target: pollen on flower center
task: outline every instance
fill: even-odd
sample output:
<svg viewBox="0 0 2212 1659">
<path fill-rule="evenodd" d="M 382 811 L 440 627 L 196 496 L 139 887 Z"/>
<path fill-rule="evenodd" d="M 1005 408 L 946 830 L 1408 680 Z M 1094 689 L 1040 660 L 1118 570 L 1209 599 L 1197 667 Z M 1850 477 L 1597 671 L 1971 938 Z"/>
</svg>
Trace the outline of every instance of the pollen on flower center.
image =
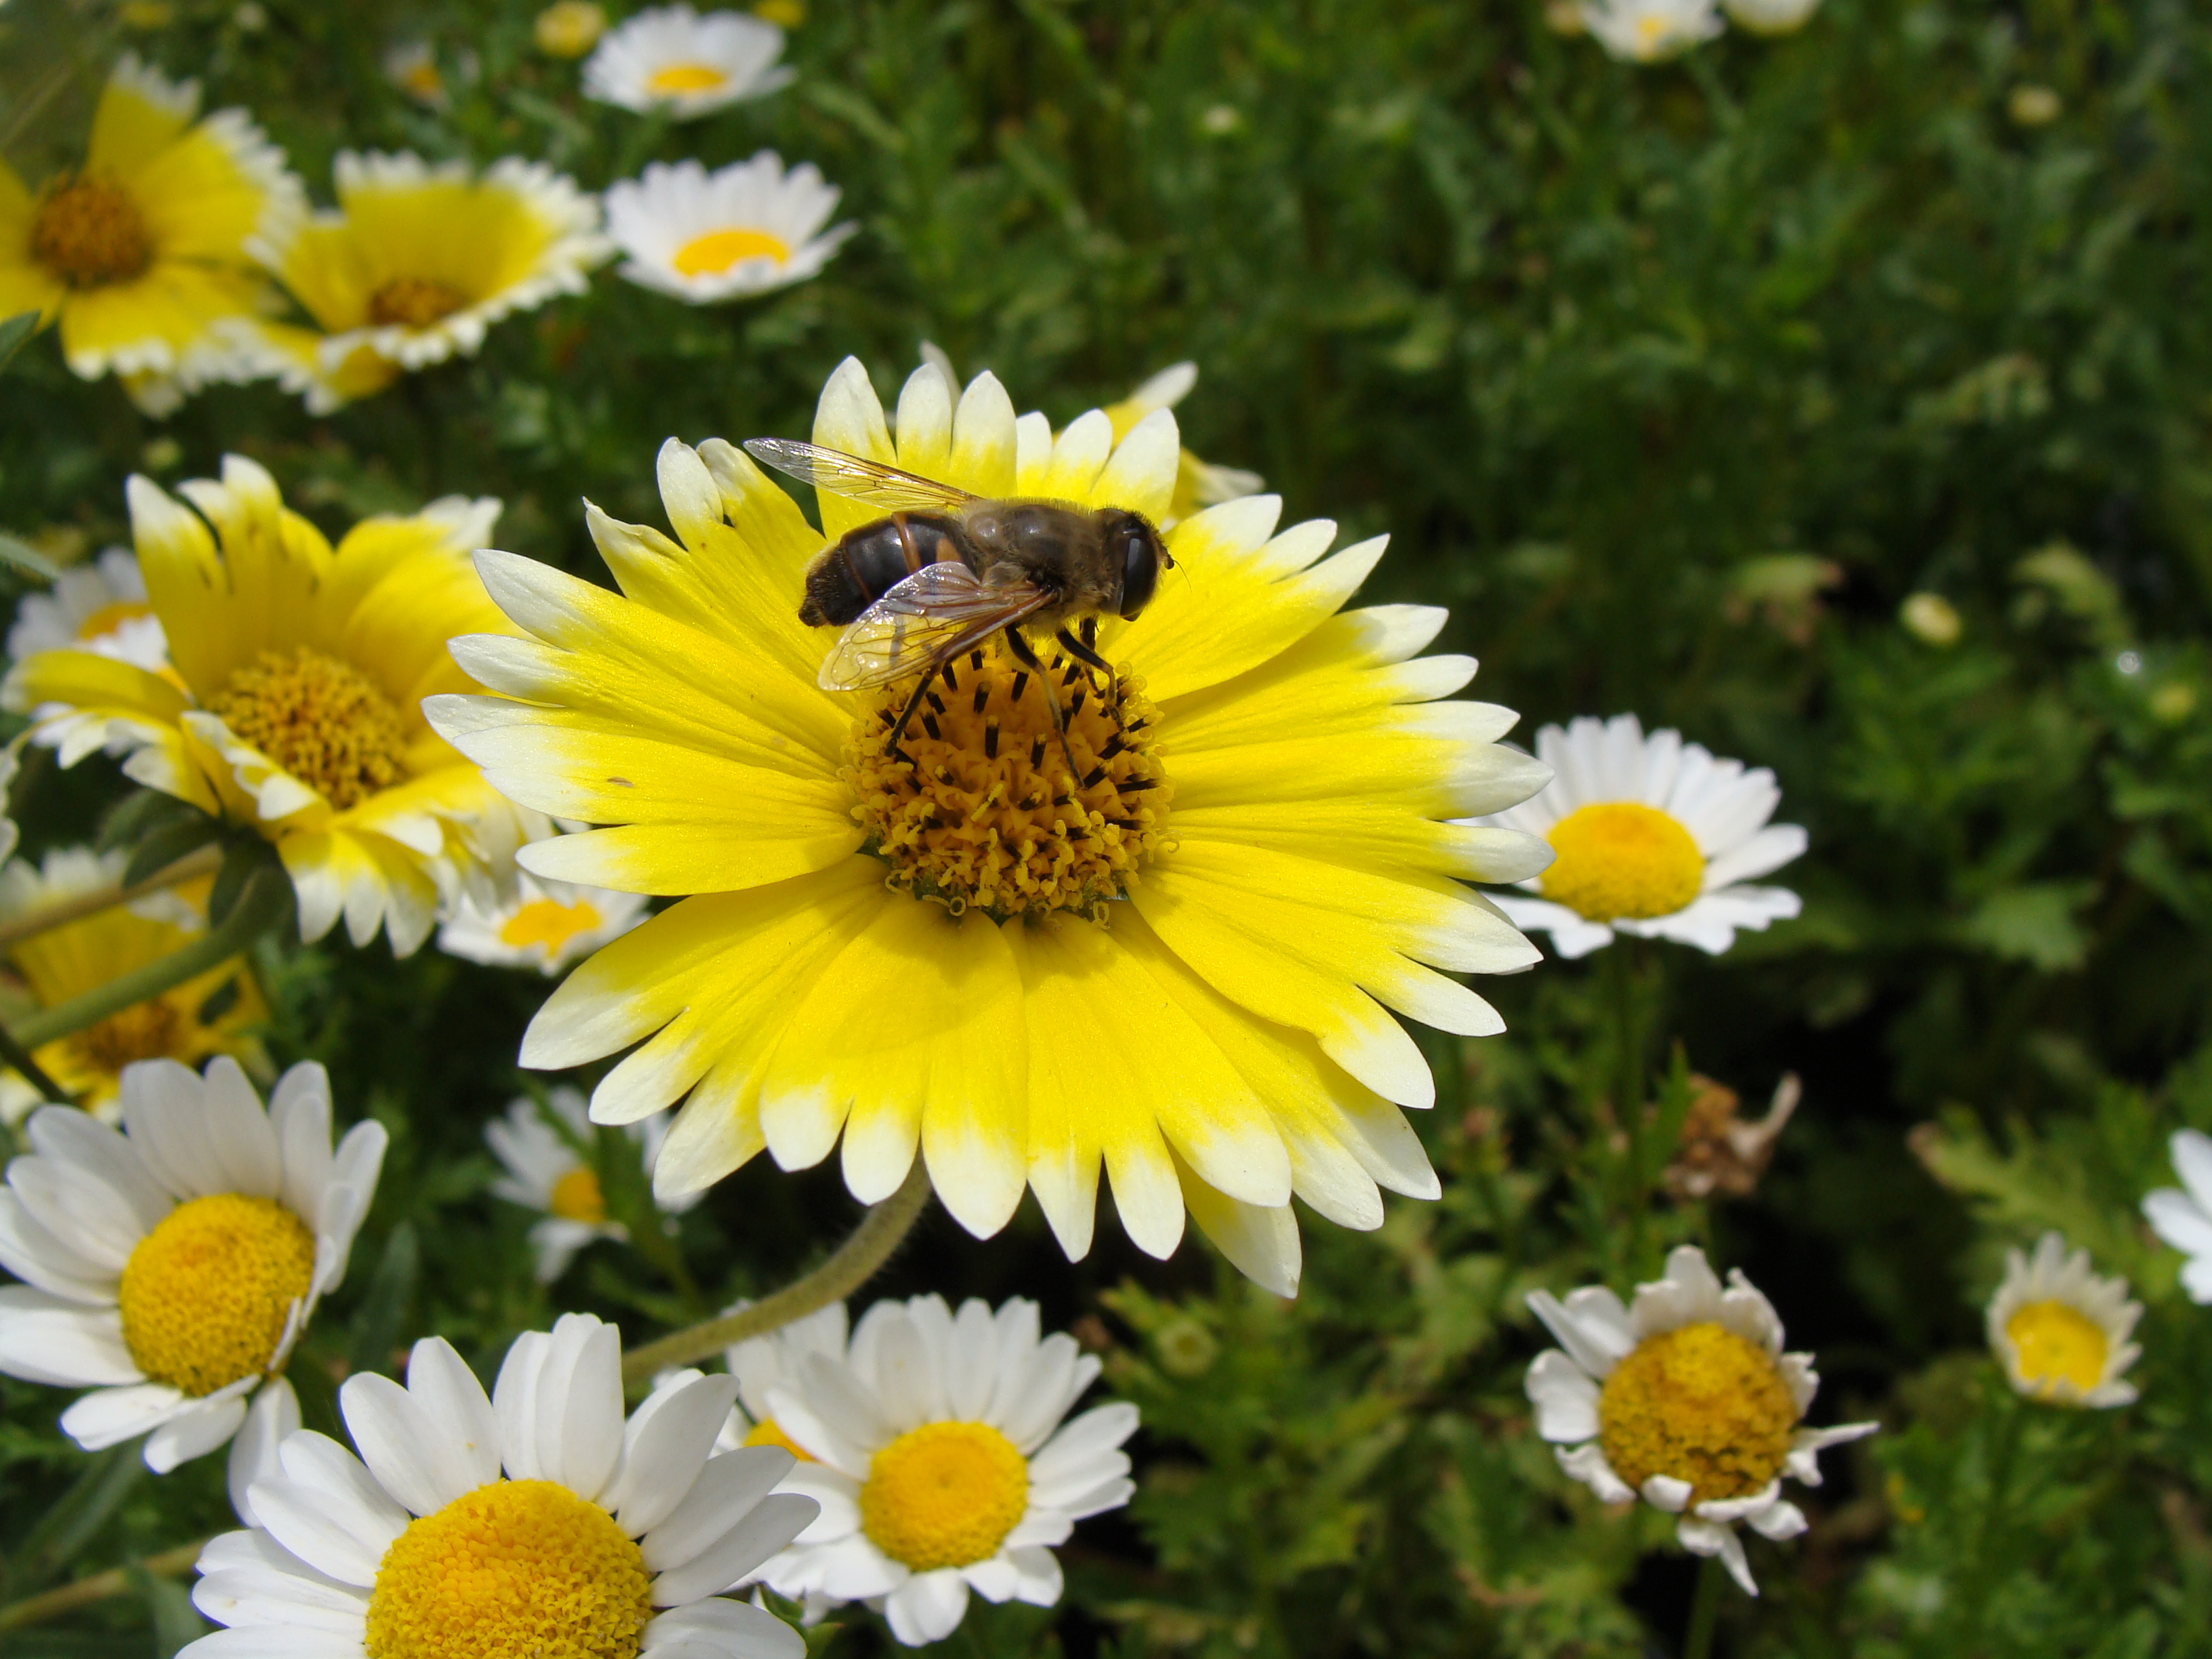
<svg viewBox="0 0 2212 1659">
<path fill-rule="evenodd" d="M 586 900 L 570 904 L 549 898 L 539 898 L 523 903 L 501 926 L 498 936 L 501 943 L 520 949 L 539 944 L 556 951 L 574 937 L 600 925 L 603 918 L 598 908 Z"/>
<path fill-rule="evenodd" d="M 720 275 L 743 260 L 765 256 L 781 266 L 790 259 L 790 247 L 781 239 L 761 230 L 744 228 L 728 228 L 711 231 L 688 240 L 672 257 L 673 268 L 684 276 Z"/>
<path fill-rule="evenodd" d="M 604 1223 L 607 1212 L 602 1189 L 594 1170 L 580 1165 L 566 1172 L 554 1182 L 548 1200 L 549 1212 L 562 1218 L 592 1224 Z"/>
<path fill-rule="evenodd" d="M 2016 1350 L 2018 1371 L 2028 1391 L 2039 1398 L 2052 1397 L 2065 1385 L 2083 1395 L 2102 1382 L 2110 1346 L 2104 1329 L 2081 1311 L 2065 1302 L 2051 1299 L 2026 1304 L 2012 1314 L 2004 1327 Z"/>
<path fill-rule="evenodd" d="M 1026 1510 L 1028 1479 L 1026 1462 L 1006 1436 L 987 1424 L 942 1420 L 924 1425 L 896 1438 L 875 1454 L 860 1498 L 863 1529 L 885 1553 L 918 1572 L 970 1564 L 991 1557 Z"/>
<path fill-rule="evenodd" d="M 1668 813 L 1633 802 L 1610 802 L 1583 806 L 1556 823 L 1547 835 L 1557 858 L 1540 878 L 1542 895 L 1592 921 L 1650 918 L 1674 914 L 1688 906 L 1702 890 L 1705 860 L 1687 830 Z"/>
<path fill-rule="evenodd" d="M 51 183 L 39 202 L 30 234 L 30 256 L 72 289 L 87 289 L 129 282 L 143 274 L 152 262 L 153 245 L 143 212 L 127 191 L 112 181 L 82 173 Z"/>
<path fill-rule="evenodd" d="M 748 1446 L 769 1445 L 780 1447 L 792 1453 L 799 1461 L 811 1462 L 819 1461 L 789 1437 L 775 1419 L 769 1418 L 757 1422 L 745 1436 L 744 1443 Z"/>
<path fill-rule="evenodd" d="M 655 94 L 678 95 L 716 90 L 727 84 L 730 77 L 721 70 L 704 63 L 679 63 L 666 65 L 653 73 L 647 82 L 647 90 Z"/>
<path fill-rule="evenodd" d="M 136 1061 L 173 1055 L 179 1046 L 181 1018 L 178 1008 L 165 997 L 130 1006 L 65 1039 L 74 1055 L 85 1069 L 113 1074 Z"/>
<path fill-rule="evenodd" d="M 634 1659 L 652 1613 L 649 1577 L 640 1547 L 623 1533 L 608 1512 L 550 1480 L 508 1480 L 485 1485 L 410 1522 L 390 1547 L 379 1565 L 367 1614 L 364 1647 L 371 1659 Z"/>
<path fill-rule="evenodd" d="M 321 652 L 302 647 L 289 655 L 264 650 L 252 664 L 236 672 L 207 704 L 240 739 L 260 750 L 288 772 L 318 790 L 337 810 L 343 811 L 402 780 L 406 733 L 401 711 L 360 672 Z"/>
<path fill-rule="evenodd" d="M 450 285 L 432 279 L 403 276 L 386 281 L 372 293 L 368 302 L 368 319 L 373 326 L 398 326 L 423 329 L 465 307 L 468 297 Z"/>
<path fill-rule="evenodd" d="M 892 684 L 876 709 L 856 723 L 842 775 L 858 796 L 854 813 L 867 834 L 865 849 L 890 864 L 889 884 L 962 914 L 973 907 L 997 919 L 1064 908 L 1103 921 L 1106 902 L 1125 895 L 1146 859 L 1158 848 L 1172 789 L 1152 749 L 1159 717 L 1139 679 L 1117 671 L 1112 691 L 1103 693 L 1079 665 L 1054 658 L 1045 666 L 1068 718 L 1065 752 L 1038 678 L 996 640 L 958 660 L 933 681 L 892 754 L 890 733 L 916 683 L 911 678 Z"/>
<path fill-rule="evenodd" d="M 270 1199 L 223 1193 L 191 1200 L 178 1206 L 135 1246 L 122 1273 L 118 1297 L 125 1340 L 133 1359 L 148 1377 L 198 1397 L 266 1369 L 282 1338 L 292 1304 L 310 1289 L 316 1250 L 314 1237 L 297 1215 Z"/>
<path fill-rule="evenodd" d="M 1782 1471 L 1798 1413 L 1791 1393 L 1773 1357 L 1765 1349 L 1717 1323 L 1705 1321 L 1644 1340 L 1606 1378 L 1599 1401 L 1600 1443 L 1607 1462 L 1624 1483 L 1638 1488 L 1656 1474 L 1690 1482 L 1693 1503 L 1749 1496 L 1760 1491 Z"/>
</svg>

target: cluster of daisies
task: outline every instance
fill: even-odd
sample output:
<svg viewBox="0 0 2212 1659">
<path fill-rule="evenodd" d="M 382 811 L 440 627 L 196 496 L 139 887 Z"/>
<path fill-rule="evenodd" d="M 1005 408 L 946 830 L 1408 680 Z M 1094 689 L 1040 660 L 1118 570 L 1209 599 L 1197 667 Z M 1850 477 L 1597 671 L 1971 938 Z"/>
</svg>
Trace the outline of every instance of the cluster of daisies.
<svg viewBox="0 0 2212 1659">
<path fill-rule="evenodd" d="M 333 165 L 334 207 L 315 209 L 283 155 L 242 110 L 200 116 L 197 83 L 173 82 L 126 54 L 104 87 L 81 163 L 32 189 L 0 163 L 0 317 L 33 311 L 58 325 L 64 361 L 82 378 L 117 374 L 144 410 L 162 416 L 207 384 L 275 379 L 319 415 L 383 389 L 400 375 L 475 352 L 501 319 L 587 288 L 589 271 L 619 254 L 624 278 L 686 302 L 703 305 L 764 293 L 815 276 L 856 227 L 830 224 L 841 194 L 808 162 L 788 167 L 770 150 L 711 171 L 695 160 L 652 166 L 596 198 L 543 163 L 510 155 L 483 168 L 404 153 L 343 152 Z M 784 86 L 783 30 L 756 15 L 676 5 L 647 10 L 609 31 L 597 6 L 561 3 L 539 18 L 538 42 L 553 55 L 580 56 L 585 95 L 627 109 L 688 120 Z M 399 78 L 435 70 L 410 58 Z"/>
<path fill-rule="evenodd" d="M 1765 36 L 1784 35 L 1804 27 L 1817 9 L 1820 0 L 1553 0 L 1546 15 L 1555 27 L 1570 33 L 1588 33 L 1613 58 L 1644 65 L 1669 60 L 1723 33 L 1729 20 L 1748 33 Z"/>
</svg>

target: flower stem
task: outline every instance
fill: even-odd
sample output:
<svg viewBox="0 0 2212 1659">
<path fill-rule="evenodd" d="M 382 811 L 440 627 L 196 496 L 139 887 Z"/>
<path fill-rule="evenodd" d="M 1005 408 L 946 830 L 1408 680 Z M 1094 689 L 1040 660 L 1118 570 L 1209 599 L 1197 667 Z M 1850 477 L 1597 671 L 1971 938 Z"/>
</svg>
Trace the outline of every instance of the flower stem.
<svg viewBox="0 0 2212 1659">
<path fill-rule="evenodd" d="M 690 1364 L 732 1344 L 770 1332 L 853 1293 L 883 1265 L 918 1219 L 933 1191 L 922 1158 L 917 1154 L 905 1182 L 890 1198 L 871 1208 L 846 1242 L 817 1267 L 787 1286 L 743 1309 L 672 1334 L 630 1351 L 623 1359 L 624 1382 L 639 1385 L 662 1370 Z"/>
<path fill-rule="evenodd" d="M 0 947 L 5 947 L 80 919 L 131 902 L 144 895 L 216 872 L 224 851 L 220 845 L 209 845 L 187 854 L 143 881 L 127 887 L 102 887 L 0 921 Z"/>
<path fill-rule="evenodd" d="M 1681 1650 L 1681 1659 L 1709 1659 L 1716 1632 L 1725 1569 L 1718 1556 L 1708 1556 L 1702 1559 Z"/>
<path fill-rule="evenodd" d="M 130 1566 L 111 1569 L 0 1607 L 0 1632 L 48 1620 L 128 1591 L 131 1587 Z M 143 1559 L 132 1565 L 147 1573 L 165 1577 L 184 1572 L 192 1565 L 208 1541 L 203 1539 Z"/>
</svg>

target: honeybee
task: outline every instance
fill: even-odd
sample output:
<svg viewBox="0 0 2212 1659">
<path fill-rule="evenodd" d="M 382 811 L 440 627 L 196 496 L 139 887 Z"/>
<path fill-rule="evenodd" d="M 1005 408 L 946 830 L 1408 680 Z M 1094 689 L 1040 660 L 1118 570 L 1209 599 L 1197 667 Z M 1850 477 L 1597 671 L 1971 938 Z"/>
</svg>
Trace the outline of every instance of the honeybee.
<svg viewBox="0 0 2212 1659">
<path fill-rule="evenodd" d="M 1154 526 L 1139 512 L 1111 507 L 1091 509 L 1051 501 L 988 498 L 833 449 L 799 441 L 761 437 L 744 445 L 758 461 L 827 492 L 886 509 L 888 516 L 853 529 L 820 554 L 807 572 L 799 617 L 809 626 L 839 625 L 844 629 L 821 666 L 817 681 L 826 690 L 857 690 L 885 684 L 913 673 L 922 676 L 891 732 L 888 748 L 895 756 L 908 721 L 936 674 L 1001 632 L 1014 659 L 1036 675 L 1066 753 L 1066 713 L 1024 629 L 1048 628 L 1066 654 L 1112 682 L 1113 670 L 1095 649 L 1097 617 L 1103 613 L 1133 620 L 1153 597 L 1161 568 L 1174 565 Z"/>
</svg>

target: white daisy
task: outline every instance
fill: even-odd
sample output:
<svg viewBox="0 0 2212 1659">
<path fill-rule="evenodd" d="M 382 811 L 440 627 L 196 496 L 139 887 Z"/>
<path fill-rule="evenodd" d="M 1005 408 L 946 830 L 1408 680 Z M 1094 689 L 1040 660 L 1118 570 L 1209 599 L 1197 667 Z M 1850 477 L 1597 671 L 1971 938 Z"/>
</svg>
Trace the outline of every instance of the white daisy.
<svg viewBox="0 0 2212 1659">
<path fill-rule="evenodd" d="M 2177 1130 L 2170 1140 L 2171 1160 L 2186 1190 L 2160 1188 L 2146 1195 L 2141 1206 L 2147 1220 L 2163 1242 L 2191 1258 L 2183 1267 L 2179 1279 L 2191 1299 L 2201 1304 L 2212 1304 L 2212 1138 L 2195 1129 Z"/>
<path fill-rule="evenodd" d="M 254 1525 L 214 1539 L 201 1555 L 194 1605 L 226 1627 L 183 1650 L 198 1659 L 357 1659 L 363 1654 L 623 1654 L 643 1659 L 801 1659 L 805 1645 L 795 1632 L 765 1611 L 716 1595 L 790 1540 L 816 1513 L 808 1498 L 770 1491 L 792 1459 L 773 1447 L 713 1454 L 714 1437 L 734 1392 L 733 1379 L 685 1370 L 662 1383 L 624 1422 L 617 1332 L 592 1316 L 572 1314 L 512 1345 L 490 1398 L 451 1346 L 435 1336 L 415 1344 L 404 1386 L 377 1374 L 356 1374 L 339 1389 L 339 1405 L 359 1456 L 318 1432 L 289 1432 L 276 1448 L 277 1473 L 252 1480 L 246 1497 Z"/>
<path fill-rule="evenodd" d="M 784 46 L 783 30 L 756 16 L 724 9 L 699 15 L 687 3 L 645 9 L 602 37 L 583 68 L 582 89 L 592 99 L 641 112 L 663 112 L 680 120 L 696 118 L 735 102 L 764 95 L 788 83 L 794 71 L 776 63 Z"/>
<path fill-rule="evenodd" d="M 2137 1398 L 2137 1389 L 2121 1379 L 2141 1353 L 2140 1346 L 2128 1340 L 2143 1310 L 2129 1298 L 2124 1278 L 2096 1276 L 2086 1249 L 2069 1253 L 2058 1232 L 2044 1233 L 2030 1258 L 2008 1249 L 2005 1276 L 1986 1310 L 1987 1337 L 2013 1389 L 2023 1396 L 2047 1403 L 2086 1407 L 2127 1406 Z"/>
<path fill-rule="evenodd" d="M 709 173 L 696 160 L 649 164 L 640 179 L 617 181 L 605 191 L 609 236 L 629 257 L 617 273 L 632 282 L 695 304 L 712 303 L 764 292 L 815 276 L 858 226 L 849 222 L 823 231 L 842 194 L 809 162 L 786 170 L 775 152 L 766 150 Z"/>
<path fill-rule="evenodd" d="M 146 1435 L 145 1462 L 158 1473 L 222 1445 L 246 1419 L 248 1395 L 283 1367 L 319 1297 L 343 1279 L 354 1237 L 372 1199 L 387 1138 L 380 1124 L 361 1123 L 332 1152 L 330 1083 L 320 1065 L 295 1065 L 279 1079 L 266 1112 L 243 1071 L 227 1055 L 210 1062 L 204 1078 L 171 1060 L 141 1062 L 123 1075 L 121 1133 L 70 1107 L 44 1107 L 27 1121 L 31 1154 L 11 1162 L 0 1199 L 0 1263 L 27 1283 L 0 1288 L 0 1370 L 32 1382 L 92 1389 L 63 1413 L 60 1427 L 88 1451 Z"/>
<path fill-rule="evenodd" d="M 62 570 L 49 594 L 28 593 L 21 601 L 6 642 L 9 657 L 19 661 L 46 649 L 85 650 L 159 673 L 167 666 L 167 642 L 161 621 L 153 612 L 135 556 L 127 549 L 112 546 L 90 563 Z"/>
<path fill-rule="evenodd" d="M 543 879 L 519 872 L 513 896 L 501 902 L 495 893 L 463 893 L 449 909 L 438 932 L 438 946 L 449 954 L 488 965 L 533 969 L 550 977 L 645 921 L 650 902 L 647 896 Z"/>
<path fill-rule="evenodd" d="M 1612 942 L 1615 932 L 1676 940 L 1717 955 L 1729 948 L 1738 928 L 1759 931 L 1800 914 L 1801 900 L 1787 889 L 1741 884 L 1795 860 L 1807 849 L 1807 832 L 1797 825 L 1768 823 L 1781 798 L 1772 771 L 1717 758 L 1670 728 L 1644 736 L 1636 715 L 1624 714 L 1607 721 L 1580 716 L 1565 729 L 1546 725 L 1537 734 L 1537 754 L 1555 773 L 1553 782 L 1528 801 L 1479 823 L 1528 831 L 1548 841 L 1556 858 L 1541 874 L 1519 884 L 1541 897 L 1492 894 L 1499 908 L 1522 931 L 1548 930 L 1561 957 L 1578 957 Z"/>
<path fill-rule="evenodd" d="M 1809 21 L 1821 0 L 1720 0 L 1729 18 L 1740 27 L 1755 34 L 1778 36 L 1795 32 Z"/>
<path fill-rule="evenodd" d="M 559 1086 L 549 1091 L 544 1110 L 527 1097 L 511 1101 L 505 1118 L 487 1124 L 484 1137 L 506 1171 L 489 1188 L 494 1195 L 544 1214 L 530 1231 L 538 1281 L 547 1284 L 558 1278 L 581 1248 L 597 1238 L 628 1242 L 628 1229 L 610 1218 L 598 1172 L 585 1150 L 594 1146 L 597 1130 L 589 1120 L 585 1097 L 573 1087 Z M 640 1149 L 641 1170 L 648 1170 L 668 1130 L 667 1113 L 626 1127 L 625 1133 Z M 696 1204 L 702 1194 L 661 1205 L 671 1214 L 680 1213 Z"/>
<path fill-rule="evenodd" d="M 1559 1466 L 1609 1504 L 1643 1499 L 1679 1516 L 1677 1539 L 1692 1553 L 1720 1557 L 1746 1593 L 1758 1594 L 1735 1525 L 1741 1521 L 1768 1539 L 1784 1540 L 1805 1530 L 1805 1516 L 1780 1495 L 1783 1475 L 1817 1486 L 1819 1450 L 1874 1432 L 1874 1422 L 1813 1430 L 1798 1426 L 1819 1386 L 1809 1354 L 1782 1352 L 1783 1328 L 1771 1304 L 1735 1269 L 1724 1290 L 1700 1249 L 1686 1244 L 1670 1252 L 1662 1279 L 1638 1286 L 1629 1308 L 1607 1286 L 1577 1288 L 1562 1302 L 1540 1290 L 1528 1302 L 1562 1346 L 1539 1354 L 1525 1380 L 1540 1437 L 1557 1444 Z"/>
<path fill-rule="evenodd" d="M 799 1387 L 800 1373 L 807 1359 L 817 1356 L 841 1364 L 848 1355 L 848 1319 L 846 1304 L 840 1300 L 767 1334 L 727 1346 L 725 1361 L 738 1384 L 738 1399 L 717 1443 L 727 1448 L 748 1444 L 781 1445 L 805 1462 L 812 1455 L 786 1434 L 775 1421 L 770 1394 L 775 1389 Z M 741 1300 L 727 1310 L 734 1313 L 750 1304 Z"/>
<path fill-rule="evenodd" d="M 1579 11 L 1584 26 L 1612 57 L 1626 61 L 1649 64 L 1673 58 L 1723 33 L 1724 25 L 1713 0 L 1583 0 Z"/>
<path fill-rule="evenodd" d="M 1099 1373 L 1100 1364 L 1063 1334 L 1040 1340 L 1037 1305 L 1017 1297 L 994 1312 L 973 1298 L 953 1314 L 939 1297 L 877 1304 L 860 1320 L 844 1358 L 834 1352 L 830 1321 L 809 1336 L 821 1351 L 781 1355 L 793 1372 L 765 1390 L 769 1419 L 809 1456 L 785 1478 L 784 1487 L 821 1501 L 821 1517 L 757 1575 L 778 1595 L 830 1601 L 866 1601 L 882 1610 L 899 1642 L 914 1646 L 945 1638 L 961 1623 L 971 1589 L 990 1601 L 1053 1606 L 1061 1593 L 1061 1572 L 1050 1547 L 1066 1540 L 1075 1521 L 1124 1504 L 1134 1491 L 1121 1445 L 1139 1425 L 1136 1407 L 1121 1401 L 1096 1407 L 1061 1426 L 1065 1413 Z"/>
<path fill-rule="evenodd" d="M 301 1427 L 302 1419 L 297 1397 L 289 1379 L 279 1376 L 255 1395 L 244 1423 L 232 1440 L 228 1459 L 227 1485 L 234 1513 L 249 1528 L 258 1525 L 250 1501 L 250 1486 L 258 1480 L 283 1474 L 278 1452 L 283 1438 Z"/>
</svg>

